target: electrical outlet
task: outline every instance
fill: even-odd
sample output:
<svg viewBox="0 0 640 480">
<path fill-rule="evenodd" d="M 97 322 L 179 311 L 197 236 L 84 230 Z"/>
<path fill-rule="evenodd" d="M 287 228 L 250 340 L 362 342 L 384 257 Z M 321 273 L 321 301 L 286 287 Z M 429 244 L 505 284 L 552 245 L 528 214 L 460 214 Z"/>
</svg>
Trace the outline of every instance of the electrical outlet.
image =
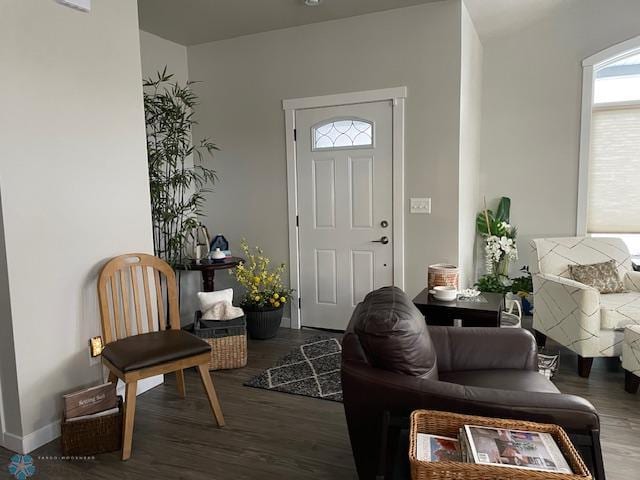
<svg viewBox="0 0 640 480">
<path fill-rule="evenodd" d="M 422 198 L 410 198 L 410 213 L 427 214 L 431 214 L 431 198 L 426 197 Z"/>
</svg>

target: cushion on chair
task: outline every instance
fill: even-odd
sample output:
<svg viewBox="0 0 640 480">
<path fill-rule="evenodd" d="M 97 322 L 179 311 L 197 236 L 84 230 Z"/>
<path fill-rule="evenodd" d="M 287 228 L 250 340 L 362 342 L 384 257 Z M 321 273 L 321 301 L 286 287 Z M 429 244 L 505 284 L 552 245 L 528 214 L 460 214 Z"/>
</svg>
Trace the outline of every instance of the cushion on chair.
<svg viewBox="0 0 640 480">
<path fill-rule="evenodd" d="M 166 330 L 132 336 L 106 344 L 102 354 L 105 359 L 122 371 L 127 372 L 149 367 L 200 354 L 209 352 L 211 348 L 208 343 L 189 333 L 181 330 Z"/>
<path fill-rule="evenodd" d="M 569 270 L 571 278 L 576 281 L 595 288 L 601 293 L 605 294 L 614 293 L 620 293 L 625 292 L 624 284 L 619 277 L 616 260 L 613 259 L 605 262 L 583 265 L 569 265 Z"/>
<path fill-rule="evenodd" d="M 355 311 L 351 321 L 368 360 L 373 366 L 398 373 L 427 378 L 437 379 L 436 353 L 427 329 L 424 317 L 413 303 L 402 290 L 396 287 L 383 287 L 368 294 Z"/>
<path fill-rule="evenodd" d="M 441 381 L 469 386 L 486 388 L 518 391 L 548 393 L 561 393 L 554 384 L 543 375 L 535 371 L 527 370 L 497 369 L 499 370 L 472 370 L 462 371 L 440 372 L 439 379 Z"/>
<path fill-rule="evenodd" d="M 630 324 L 640 324 L 640 293 L 631 291 L 626 293 L 608 294 L 600 295 L 601 315 L 601 328 L 609 330 L 622 328 Z"/>
</svg>

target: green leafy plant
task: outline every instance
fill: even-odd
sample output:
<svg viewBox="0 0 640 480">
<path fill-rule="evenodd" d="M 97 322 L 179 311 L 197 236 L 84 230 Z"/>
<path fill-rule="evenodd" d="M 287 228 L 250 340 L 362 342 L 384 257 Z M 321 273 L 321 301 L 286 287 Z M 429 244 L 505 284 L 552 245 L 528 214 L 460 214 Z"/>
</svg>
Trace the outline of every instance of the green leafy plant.
<svg viewBox="0 0 640 480">
<path fill-rule="evenodd" d="M 148 78 L 143 81 L 144 91 L 144 102 L 153 229 L 154 250 L 156 255 L 173 265 L 183 263 L 186 239 L 193 229 L 199 225 L 198 217 L 203 215 L 202 208 L 206 193 L 211 192 L 205 187 L 217 180 L 216 172 L 204 165 L 205 155 L 210 158 L 218 147 L 208 139 L 202 139 L 195 145 L 192 136 L 192 129 L 197 123 L 194 117 L 194 109 L 199 99 L 191 89 L 192 82 L 182 85 L 172 81 L 174 75 L 168 74 L 166 66 L 162 72 L 157 72 L 156 78 Z"/>
<path fill-rule="evenodd" d="M 484 236 L 494 235 L 499 237 L 508 234 L 505 224 L 509 225 L 510 219 L 510 210 L 511 202 L 509 197 L 501 197 L 495 214 L 492 210 L 485 208 L 483 211 L 479 212 L 476 218 L 476 226 L 478 233 Z M 514 239 L 516 235 L 515 229 L 511 230 Z"/>
<path fill-rule="evenodd" d="M 241 242 L 241 249 L 245 260 L 232 271 L 236 280 L 247 290 L 240 305 L 250 310 L 279 308 L 288 302 L 293 290 L 286 288 L 282 282 L 282 275 L 287 267 L 283 263 L 274 268 L 269 268 L 271 261 L 264 253 L 262 249 L 258 247 L 251 249 L 244 238 Z"/>
<path fill-rule="evenodd" d="M 533 292 L 533 283 L 531 274 L 529 270 L 529 267 L 525 265 L 519 270 L 525 274 L 523 275 L 512 279 L 513 282 L 510 288 L 511 292 L 520 296 L 521 297 L 525 297 Z"/>
<path fill-rule="evenodd" d="M 503 294 L 509 291 L 509 287 L 504 284 L 500 275 L 494 274 L 488 274 L 479 278 L 478 281 L 473 285 L 482 292 L 502 293 Z"/>
</svg>

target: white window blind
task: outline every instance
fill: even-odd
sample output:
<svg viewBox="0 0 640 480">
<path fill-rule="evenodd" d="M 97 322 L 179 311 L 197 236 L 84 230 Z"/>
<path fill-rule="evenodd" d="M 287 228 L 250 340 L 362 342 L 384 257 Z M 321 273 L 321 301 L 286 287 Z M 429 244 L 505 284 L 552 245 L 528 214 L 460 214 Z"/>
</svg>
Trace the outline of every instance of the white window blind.
<svg viewBox="0 0 640 480">
<path fill-rule="evenodd" d="M 588 223 L 587 227 L 588 233 L 640 233 L 640 106 L 605 109 L 594 109 L 592 119 L 591 151 L 589 173 Z"/>
</svg>

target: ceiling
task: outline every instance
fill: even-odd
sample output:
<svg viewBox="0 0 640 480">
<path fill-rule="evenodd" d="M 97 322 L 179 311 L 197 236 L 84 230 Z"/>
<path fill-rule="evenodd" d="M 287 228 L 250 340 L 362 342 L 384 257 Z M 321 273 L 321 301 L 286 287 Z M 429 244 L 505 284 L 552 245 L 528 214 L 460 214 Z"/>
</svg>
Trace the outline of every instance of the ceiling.
<svg viewBox="0 0 640 480">
<path fill-rule="evenodd" d="M 436 2 L 442 0 L 323 0 L 318 7 L 306 7 L 303 0 L 138 0 L 140 29 L 184 45 L 191 45 L 273 30 L 331 20 L 426 3 Z"/>
</svg>

